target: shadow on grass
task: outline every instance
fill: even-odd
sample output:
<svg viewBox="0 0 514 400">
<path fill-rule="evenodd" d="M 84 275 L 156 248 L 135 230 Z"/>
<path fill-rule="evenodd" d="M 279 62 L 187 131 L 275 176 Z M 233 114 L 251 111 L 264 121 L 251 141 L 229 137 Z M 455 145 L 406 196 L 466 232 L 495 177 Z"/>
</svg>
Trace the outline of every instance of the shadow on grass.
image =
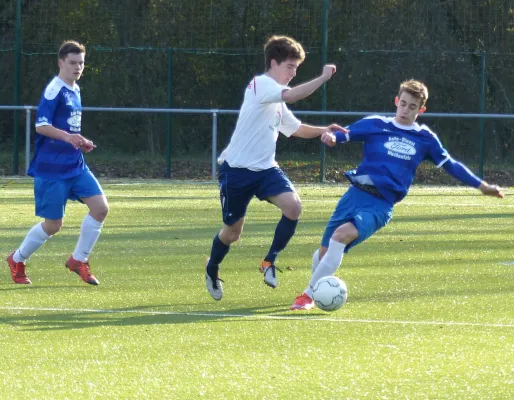
<svg viewBox="0 0 514 400">
<path fill-rule="evenodd" d="M 22 313 L 31 312 L 39 315 L 16 315 L 0 317 L 0 324 L 6 324 L 24 331 L 51 331 L 81 329 L 110 326 L 136 326 L 174 324 L 208 323 L 215 322 L 233 322 L 243 320 L 254 322 L 273 319 L 273 315 L 281 319 L 300 319 L 318 318 L 329 314 L 318 310 L 314 310 L 308 313 L 283 314 L 289 311 L 289 304 L 286 305 L 262 306 L 256 307 L 232 309 L 223 312 L 209 311 L 156 311 L 160 307 L 169 308 L 173 305 L 158 305 L 99 310 L 89 309 L 65 310 L 60 311 L 58 307 L 43 307 L 34 309 L 14 308 L 10 312 Z"/>
</svg>

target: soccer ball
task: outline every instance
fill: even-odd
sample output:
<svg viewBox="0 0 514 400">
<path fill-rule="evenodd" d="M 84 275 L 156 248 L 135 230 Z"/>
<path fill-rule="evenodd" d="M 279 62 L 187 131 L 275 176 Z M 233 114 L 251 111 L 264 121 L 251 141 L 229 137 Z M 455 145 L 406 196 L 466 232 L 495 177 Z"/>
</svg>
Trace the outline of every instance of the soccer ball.
<svg viewBox="0 0 514 400">
<path fill-rule="evenodd" d="M 337 277 L 333 276 L 326 276 L 317 281 L 313 288 L 313 299 L 317 307 L 325 311 L 334 311 L 342 307 L 346 303 L 348 294 L 347 287 L 344 281 Z"/>
</svg>

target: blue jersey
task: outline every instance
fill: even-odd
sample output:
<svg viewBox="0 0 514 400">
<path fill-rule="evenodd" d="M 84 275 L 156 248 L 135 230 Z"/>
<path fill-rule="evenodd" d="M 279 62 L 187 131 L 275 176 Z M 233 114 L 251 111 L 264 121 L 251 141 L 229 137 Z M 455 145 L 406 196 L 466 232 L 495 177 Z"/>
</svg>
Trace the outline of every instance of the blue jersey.
<svg viewBox="0 0 514 400">
<path fill-rule="evenodd" d="M 403 126 L 399 124 L 392 118 L 377 116 L 371 116 L 355 122 L 348 127 L 349 133 L 344 136 L 346 141 L 364 141 L 363 159 L 357 170 L 347 174 L 348 179 L 352 182 L 356 182 L 361 184 L 374 185 L 385 199 L 392 204 L 399 202 L 405 197 L 413 181 L 417 167 L 423 160 L 429 160 L 439 167 L 449 160 L 450 156 L 437 137 L 427 126 L 415 123 L 410 126 Z"/>
<path fill-rule="evenodd" d="M 41 98 L 36 115 L 36 127 L 49 125 L 72 134 L 81 134 L 81 115 L 82 111 L 80 89 L 76 84 L 72 87 L 68 85 L 57 76 L 47 86 Z M 81 150 L 75 149 L 72 145 L 61 140 L 53 139 L 44 135 L 36 134 L 34 155 L 28 171 L 28 175 L 48 179 L 68 179 L 79 175 L 88 169 Z"/>
</svg>

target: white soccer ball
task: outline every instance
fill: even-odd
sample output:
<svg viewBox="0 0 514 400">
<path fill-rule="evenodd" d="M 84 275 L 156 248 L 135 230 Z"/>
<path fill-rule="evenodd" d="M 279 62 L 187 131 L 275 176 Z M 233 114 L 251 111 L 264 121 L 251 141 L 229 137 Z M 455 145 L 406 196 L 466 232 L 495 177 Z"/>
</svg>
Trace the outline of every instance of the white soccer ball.
<svg viewBox="0 0 514 400">
<path fill-rule="evenodd" d="M 333 276 L 326 276 L 317 281 L 313 288 L 313 299 L 317 307 L 325 311 L 334 311 L 342 307 L 346 303 L 348 294 L 347 287 L 344 281 L 337 277 Z"/>
</svg>

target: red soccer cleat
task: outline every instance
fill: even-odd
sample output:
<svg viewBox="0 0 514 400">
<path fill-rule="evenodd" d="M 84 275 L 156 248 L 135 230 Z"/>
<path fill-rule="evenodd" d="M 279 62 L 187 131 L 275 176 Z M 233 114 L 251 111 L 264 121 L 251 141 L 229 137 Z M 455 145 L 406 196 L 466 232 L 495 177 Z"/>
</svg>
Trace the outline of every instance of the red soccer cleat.
<svg viewBox="0 0 514 400">
<path fill-rule="evenodd" d="M 79 275 L 82 280 L 87 283 L 93 285 L 99 285 L 99 282 L 95 276 L 91 274 L 89 262 L 84 262 L 77 260 L 75 260 L 71 255 L 65 264 L 65 266 L 71 271 L 69 272 L 74 272 Z"/>
<path fill-rule="evenodd" d="M 7 261 L 11 272 L 11 276 L 15 284 L 30 284 L 32 283 L 27 276 L 25 272 L 26 265 L 21 262 L 16 263 L 13 258 L 15 252 L 13 252 L 8 256 Z"/>
<path fill-rule="evenodd" d="M 307 294 L 303 293 L 295 299 L 294 303 L 291 305 L 290 310 L 309 310 L 315 307 L 314 301 Z"/>
</svg>

